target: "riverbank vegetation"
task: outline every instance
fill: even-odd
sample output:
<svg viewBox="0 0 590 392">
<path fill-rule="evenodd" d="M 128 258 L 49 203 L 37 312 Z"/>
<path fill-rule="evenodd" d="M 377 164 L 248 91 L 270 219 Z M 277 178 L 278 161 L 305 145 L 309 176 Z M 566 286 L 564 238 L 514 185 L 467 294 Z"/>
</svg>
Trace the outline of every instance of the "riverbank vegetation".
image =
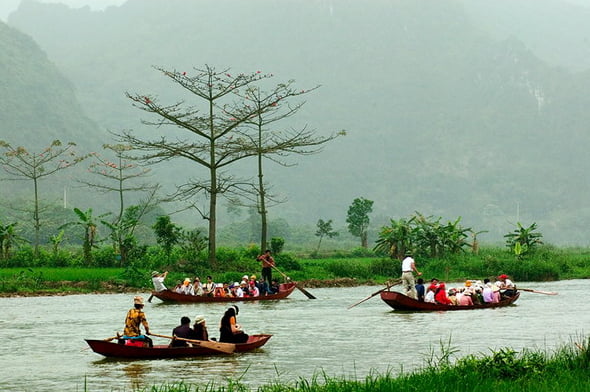
<svg viewBox="0 0 590 392">
<path fill-rule="evenodd" d="M 58 266 L 52 263 L 51 254 L 41 253 L 41 258 L 33 259 L 31 250 L 18 252 L 0 270 L 0 293 L 7 295 L 24 295 L 70 293 L 144 291 L 151 288 L 150 274 L 152 270 L 169 271 L 167 282 L 169 286 L 187 277 L 213 275 L 215 282 L 232 282 L 238 280 L 245 274 L 259 274 L 260 265 L 255 259 L 259 249 L 255 246 L 241 248 L 220 248 L 217 253 L 219 262 L 215 270 L 205 262 L 188 262 L 174 253 L 166 258 L 157 247 L 146 249 L 144 258 L 124 267 L 113 267 L 111 262 L 103 262 L 114 255 L 105 250 L 95 251 L 96 266 L 88 267 L 76 263 L 77 257 L 65 258 L 66 266 Z M 516 281 L 549 281 L 590 277 L 590 248 L 557 248 L 545 245 L 526 257 L 517 257 L 505 248 L 493 247 L 482 247 L 477 254 L 468 252 L 432 258 L 417 258 L 417 265 L 425 278 L 436 277 L 447 282 L 494 277 L 501 273 L 507 273 Z M 349 252 L 334 252 L 331 257 L 317 258 L 305 257 L 295 253 L 279 252 L 275 255 L 280 271 L 307 287 L 324 287 L 385 284 L 389 280 L 398 278 L 401 264 L 400 260 L 387 257 L 380 257 L 369 251 L 360 248 Z"/>
<path fill-rule="evenodd" d="M 278 381 L 256 388 L 256 392 L 338 392 L 421 391 L 458 392 L 479 390 L 486 391 L 500 391 L 505 390 L 529 392 L 584 392 L 588 390 L 588 379 L 590 375 L 590 362 L 589 339 L 579 339 L 561 347 L 553 352 L 525 349 L 519 352 L 509 348 L 503 348 L 486 355 L 470 355 L 453 361 L 453 356 L 457 350 L 442 342 L 440 353 L 435 354 L 433 350 L 428 354 L 423 367 L 415 371 L 396 375 L 393 370 L 384 374 L 370 373 L 360 381 L 348 379 L 344 377 L 332 377 L 323 373 L 317 373 L 309 379 L 301 379 L 293 383 Z M 136 392 L 243 392 L 254 390 L 236 380 L 230 380 L 227 386 L 205 385 L 198 385 L 186 383 L 168 384 L 135 389 Z"/>
</svg>

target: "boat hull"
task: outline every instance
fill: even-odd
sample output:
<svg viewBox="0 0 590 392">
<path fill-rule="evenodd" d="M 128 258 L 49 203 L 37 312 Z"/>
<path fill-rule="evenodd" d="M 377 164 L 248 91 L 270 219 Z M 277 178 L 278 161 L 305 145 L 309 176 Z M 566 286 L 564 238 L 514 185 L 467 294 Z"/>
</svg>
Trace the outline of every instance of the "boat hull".
<svg viewBox="0 0 590 392">
<path fill-rule="evenodd" d="M 182 358 L 224 354 L 223 352 L 202 347 L 170 347 L 167 345 L 155 345 L 152 347 L 141 347 L 124 345 L 102 340 L 98 340 L 86 339 L 86 341 L 93 351 L 106 357 L 119 358 L 152 359 L 177 358 Z M 251 351 L 263 346 L 273 336 L 269 334 L 260 334 L 256 335 L 250 335 L 247 342 L 236 344 L 235 352 L 246 352 Z"/>
<path fill-rule="evenodd" d="M 480 309 L 489 308 L 494 308 L 507 306 L 513 304 L 519 297 L 520 293 L 517 292 L 514 296 L 506 299 L 504 299 L 497 303 L 489 303 L 469 305 L 448 305 L 424 302 L 421 302 L 398 292 L 392 291 L 383 291 L 381 294 L 381 299 L 387 304 L 395 310 L 412 311 L 443 311 Z"/>
<path fill-rule="evenodd" d="M 164 302 L 187 303 L 204 303 L 227 302 L 259 301 L 276 300 L 287 298 L 292 293 L 297 286 L 294 282 L 281 284 L 278 293 L 270 295 L 255 297 L 214 297 L 180 294 L 170 290 L 160 291 L 161 292 L 152 291 L 152 295 Z"/>
</svg>

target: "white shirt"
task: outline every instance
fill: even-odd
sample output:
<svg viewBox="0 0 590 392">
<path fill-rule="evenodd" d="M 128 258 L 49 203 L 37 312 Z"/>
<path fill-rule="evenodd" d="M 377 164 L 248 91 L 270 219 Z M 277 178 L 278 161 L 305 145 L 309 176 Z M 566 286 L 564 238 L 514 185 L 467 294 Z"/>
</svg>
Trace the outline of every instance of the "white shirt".
<svg viewBox="0 0 590 392">
<path fill-rule="evenodd" d="M 402 272 L 404 272 L 413 271 L 412 265 L 416 262 L 415 261 L 412 257 L 408 256 L 409 257 L 404 258 L 402 262 Z"/>
<path fill-rule="evenodd" d="M 164 277 L 160 276 L 156 276 L 152 278 L 153 286 L 154 284 L 155 291 L 159 292 L 162 291 L 167 290 L 167 289 L 163 283 L 165 279 Z"/>
<path fill-rule="evenodd" d="M 435 295 L 434 291 L 428 291 L 430 292 L 426 293 L 424 300 L 424 302 L 435 303 L 435 298 L 434 300 Z"/>
</svg>

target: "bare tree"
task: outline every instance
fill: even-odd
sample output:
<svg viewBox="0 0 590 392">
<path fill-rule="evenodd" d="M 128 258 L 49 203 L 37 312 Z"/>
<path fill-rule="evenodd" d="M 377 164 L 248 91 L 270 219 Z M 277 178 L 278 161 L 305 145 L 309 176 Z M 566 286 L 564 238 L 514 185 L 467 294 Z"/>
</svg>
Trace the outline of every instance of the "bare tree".
<svg viewBox="0 0 590 392">
<path fill-rule="evenodd" d="M 208 179 L 188 178 L 186 183 L 177 185 L 176 192 L 170 197 L 180 201 L 189 201 L 203 191 L 210 202 L 208 211 L 198 210 L 202 217 L 209 221 L 208 240 L 209 261 L 214 267 L 216 263 L 216 213 L 218 197 L 230 195 L 242 181 L 238 180 L 223 170 L 237 161 L 259 153 L 239 129 L 259 113 L 270 110 L 276 102 L 270 100 L 260 107 L 254 107 L 245 102 L 241 95 L 247 87 L 272 76 L 259 71 L 249 74 L 231 75 L 227 69 L 220 72 L 207 65 L 202 69 L 195 69 L 190 72 L 169 71 L 162 68 L 155 67 L 173 82 L 188 92 L 191 99 L 196 97 L 203 102 L 203 109 L 186 104 L 183 99 L 171 104 L 163 104 L 157 97 L 150 95 L 127 93 L 127 97 L 133 101 L 134 106 L 155 116 L 157 120 L 143 120 L 144 124 L 156 126 L 168 134 L 153 140 L 148 140 L 135 136 L 128 130 L 117 136 L 119 141 L 133 146 L 135 150 L 140 152 L 138 159 L 150 164 L 163 162 L 178 158 L 187 159 L 208 170 Z M 173 132 L 176 128 L 191 133 L 191 138 L 182 138 Z"/>
<path fill-rule="evenodd" d="M 255 199 L 250 199 L 260 215 L 261 223 L 260 250 L 268 249 L 268 243 L 267 239 L 268 231 L 267 217 L 269 204 L 282 202 L 268 193 L 268 187 L 264 180 L 263 160 L 266 158 L 285 167 L 290 165 L 283 158 L 290 154 L 309 155 L 320 152 L 324 144 L 343 134 L 344 131 L 324 137 L 317 135 L 306 127 L 297 130 L 293 129 L 283 130 L 276 127 L 274 123 L 292 116 L 304 105 L 304 101 L 292 104 L 288 100 L 316 90 L 319 86 L 305 90 L 293 88 L 294 80 L 285 83 L 277 85 L 271 92 L 264 92 L 257 86 L 250 86 L 240 96 L 256 110 L 256 115 L 249 118 L 246 122 L 255 132 L 245 129 L 238 130 L 244 139 L 250 141 L 257 153 L 257 183 L 253 184 Z"/>
<path fill-rule="evenodd" d="M 34 250 L 36 258 L 39 254 L 40 232 L 41 225 L 40 220 L 39 191 L 39 182 L 42 178 L 47 177 L 72 166 L 85 159 L 85 156 L 77 156 L 74 150 L 75 144 L 71 142 L 64 146 L 59 140 L 55 140 L 47 147 L 40 152 L 30 152 L 22 146 L 14 147 L 5 141 L 0 140 L 0 146 L 4 151 L 0 156 L 0 163 L 5 171 L 9 174 L 8 180 L 21 181 L 33 180 L 34 190 L 34 197 L 33 218 L 35 235 L 34 242 Z"/>
<path fill-rule="evenodd" d="M 111 151 L 114 155 L 115 160 L 110 160 L 96 153 L 92 153 L 94 160 L 89 167 L 89 171 L 101 179 L 97 182 L 92 182 L 86 179 L 79 181 L 82 183 L 101 192 L 117 194 L 119 211 L 112 222 L 107 225 L 111 231 L 111 237 L 114 243 L 115 251 L 121 256 L 120 265 L 126 265 L 128 251 L 126 243 L 132 239 L 135 228 L 145 213 L 149 212 L 155 201 L 155 194 L 160 186 L 137 181 L 149 175 L 150 169 L 141 167 L 131 160 L 126 158 L 126 154 L 134 148 L 127 144 L 104 144 L 103 149 Z M 130 192 L 148 193 L 147 199 L 136 208 L 127 208 L 125 197 Z"/>
</svg>

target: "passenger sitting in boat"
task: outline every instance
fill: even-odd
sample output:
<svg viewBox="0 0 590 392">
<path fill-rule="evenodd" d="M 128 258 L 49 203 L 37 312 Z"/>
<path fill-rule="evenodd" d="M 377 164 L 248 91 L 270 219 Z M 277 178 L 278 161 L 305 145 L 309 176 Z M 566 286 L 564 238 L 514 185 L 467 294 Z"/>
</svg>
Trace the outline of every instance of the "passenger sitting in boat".
<svg viewBox="0 0 590 392">
<path fill-rule="evenodd" d="M 152 280 L 154 287 L 155 291 L 159 292 L 167 290 L 166 286 L 164 285 L 164 281 L 167 276 L 168 272 L 169 271 L 165 271 L 165 272 L 161 274 L 157 271 L 153 271 L 152 274 Z"/>
<path fill-rule="evenodd" d="M 429 287 L 427 288 L 424 300 L 425 302 L 434 303 L 435 303 L 435 299 L 434 299 L 436 291 L 438 287 L 438 279 L 434 278 L 433 278 Z"/>
<path fill-rule="evenodd" d="M 209 340 L 207 327 L 206 326 L 206 321 L 204 317 L 205 316 L 199 315 L 194 318 L 195 319 L 191 335 L 191 339 L 202 340 Z"/>
<path fill-rule="evenodd" d="M 191 339 L 192 331 L 190 327 L 190 320 L 187 316 L 182 316 L 180 321 L 180 325 L 173 329 L 172 333 L 173 337 L 177 338 Z M 188 345 L 187 341 L 177 339 L 173 339 L 170 343 L 170 347 L 187 347 Z"/>
<path fill-rule="evenodd" d="M 181 294 L 185 293 L 184 292 L 184 289 L 183 282 L 179 281 L 178 281 L 174 289 L 174 292 Z"/>
<path fill-rule="evenodd" d="M 234 297 L 236 297 L 240 298 L 244 296 L 244 294 L 239 282 L 234 282 L 234 284 L 232 287 L 232 293 Z"/>
<path fill-rule="evenodd" d="M 224 289 L 223 284 L 220 283 L 215 285 L 217 286 L 215 287 L 213 296 L 216 297 L 225 297 L 225 293 Z"/>
<path fill-rule="evenodd" d="M 194 295 L 201 296 L 205 295 L 204 294 L 203 286 L 202 285 L 199 277 L 195 277 L 193 283 L 193 287 Z"/>
<path fill-rule="evenodd" d="M 275 294 L 279 292 L 280 288 L 280 287 L 276 279 L 273 279 L 269 287 L 268 292 L 270 295 Z"/>
<path fill-rule="evenodd" d="M 248 283 L 246 281 L 242 281 L 240 284 L 240 287 L 243 293 L 243 297 L 248 297 L 250 296 L 249 291 Z"/>
<path fill-rule="evenodd" d="M 204 294 L 207 296 L 214 296 L 214 293 L 216 285 L 213 281 L 211 276 L 207 276 L 207 281 L 203 288 L 204 290 Z"/>
<path fill-rule="evenodd" d="M 458 305 L 463 306 L 469 306 L 474 304 L 472 299 L 472 295 L 471 290 L 467 289 L 464 289 L 461 296 L 457 296 Z"/>
<path fill-rule="evenodd" d="M 484 279 L 484 286 L 482 291 L 483 301 L 483 302 L 488 303 L 492 303 L 493 301 L 493 295 L 492 284 L 488 278 Z"/>
<path fill-rule="evenodd" d="M 493 300 L 493 301 L 491 302 L 496 303 L 500 302 L 501 297 L 500 292 L 499 286 L 495 285 L 497 284 L 492 284 Z"/>
<path fill-rule="evenodd" d="M 450 301 L 451 301 L 453 305 L 457 305 L 458 303 L 458 301 L 456 295 L 456 290 L 452 288 L 448 291 L 448 297 Z"/>
<path fill-rule="evenodd" d="M 260 296 L 260 292 L 254 280 L 251 280 L 248 288 L 248 292 L 250 297 L 256 297 Z"/>
<path fill-rule="evenodd" d="M 515 295 L 517 290 L 515 284 L 509 279 L 508 275 L 504 274 L 503 274 L 498 277 L 498 278 L 501 283 L 500 284 L 500 288 L 501 298 L 507 298 L 511 297 Z"/>
<path fill-rule="evenodd" d="M 245 334 L 238 323 L 237 325 L 237 319 L 236 317 L 239 312 L 239 309 L 237 305 L 235 305 L 228 308 L 225 313 L 221 320 L 220 327 L 220 342 L 237 343 L 243 343 L 247 341 L 249 337 L 246 333 Z"/>
<path fill-rule="evenodd" d="M 452 305 L 452 301 L 448 298 L 446 290 L 446 286 L 444 282 L 440 282 L 440 283 L 437 290 L 435 294 L 435 299 L 436 303 L 447 305 Z"/>
<path fill-rule="evenodd" d="M 417 294 L 417 297 L 418 301 L 423 302 L 424 302 L 425 290 L 424 282 L 423 278 L 419 278 L 417 279 L 417 283 L 415 286 Z"/>
<path fill-rule="evenodd" d="M 230 289 L 229 284 L 230 283 L 224 282 L 223 285 L 223 290 L 225 294 L 226 297 L 233 297 L 233 294 Z"/>
<path fill-rule="evenodd" d="M 186 295 L 194 295 L 194 291 L 193 286 L 191 283 L 191 282 L 190 278 L 185 278 L 184 283 L 183 281 L 182 293 Z"/>
</svg>

